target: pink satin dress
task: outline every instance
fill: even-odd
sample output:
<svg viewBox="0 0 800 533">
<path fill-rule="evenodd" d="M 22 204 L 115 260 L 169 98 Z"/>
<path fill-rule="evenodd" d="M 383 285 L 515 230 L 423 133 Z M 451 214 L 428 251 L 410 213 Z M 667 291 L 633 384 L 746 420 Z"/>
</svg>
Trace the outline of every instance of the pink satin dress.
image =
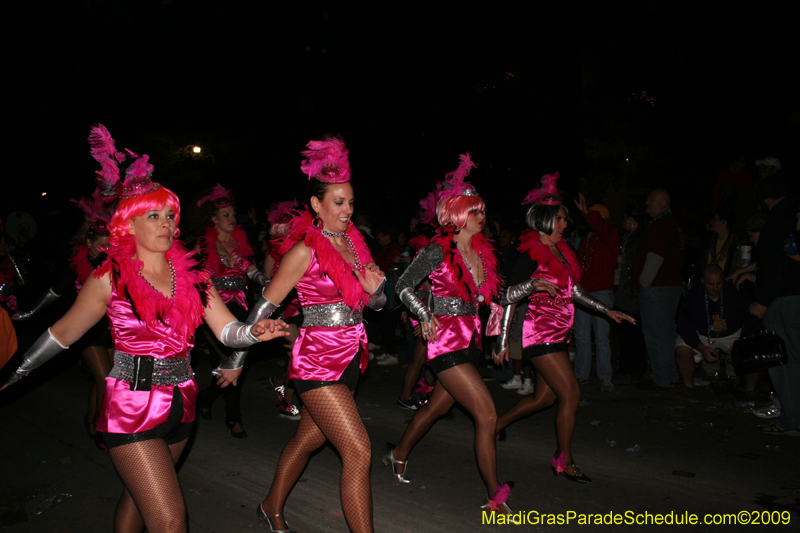
<svg viewBox="0 0 800 533">
<path fill-rule="evenodd" d="M 479 315 L 461 315 L 455 316 L 435 314 L 434 308 L 434 314 L 442 327 L 436 329 L 437 341 L 427 344 L 427 357 L 429 361 L 443 354 L 469 348 L 471 340 L 474 334 L 476 348 L 481 346 L 481 325 Z M 431 283 L 433 296 L 438 298 L 455 297 L 459 296 L 458 286 L 451 272 L 444 261 L 428 275 Z M 470 278 L 467 282 L 472 289 L 473 295 L 478 293 L 471 276 L 467 274 Z M 477 308 L 479 302 L 475 299 L 471 303 Z"/>
<path fill-rule="evenodd" d="M 115 433 L 136 433 L 151 429 L 167 421 L 173 397 L 173 385 L 152 385 L 151 391 L 131 391 L 129 382 L 107 376 L 105 393 L 97 424 L 97 431 Z M 135 356 L 152 356 L 156 358 L 173 358 L 186 356 L 194 345 L 194 339 L 185 337 L 178 331 L 160 322 L 151 330 L 146 324 L 137 319 L 128 300 L 120 296 L 112 284 L 112 293 L 107 306 L 107 313 L 116 350 Z M 189 423 L 195 420 L 195 400 L 199 389 L 194 378 L 177 385 L 183 400 L 183 414 L 181 422 Z"/>
<path fill-rule="evenodd" d="M 223 259 L 216 246 L 216 235 L 211 239 L 208 232 L 205 238 L 210 240 L 201 247 L 201 251 L 206 255 L 207 259 L 206 264 L 210 271 L 212 278 L 223 278 L 246 279 L 248 269 L 251 263 L 242 256 L 239 262 L 236 266 L 229 266 L 225 264 L 228 260 L 227 256 Z M 234 299 L 243 309 L 248 310 L 247 298 L 244 290 L 235 290 L 225 289 L 218 286 L 216 288 L 222 300 L 226 305 Z M 245 233 L 238 228 L 234 235 L 239 239 L 246 239 Z M 246 250 L 249 250 L 249 244 Z"/>
<path fill-rule="evenodd" d="M 369 360 L 367 335 L 364 324 L 360 324 L 329 327 L 317 326 L 301 327 L 299 336 L 294 345 L 292 357 L 287 373 L 289 379 L 324 381 L 335 381 L 339 379 L 348 365 L 361 349 L 360 367 L 363 372 L 366 368 Z M 307 270 L 296 286 L 301 307 L 344 303 L 343 297 L 330 277 L 321 274 L 319 261 L 315 250 L 311 247 L 311 256 Z"/>
<path fill-rule="evenodd" d="M 546 292 L 535 292 L 529 297 L 530 301 L 523 325 L 523 333 L 522 342 L 523 348 L 539 344 L 565 343 L 569 341 L 571 329 L 574 321 L 574 307 L 572 299 L 572 292 L 577 281 L 572 274 L 563 277 L 556 275 L 548 269 L 547 265 L 539 262 L 539 266 L 532 277 L 552 282 L 559 285 L 557 297 L 553 298 Z"/>
</svg>

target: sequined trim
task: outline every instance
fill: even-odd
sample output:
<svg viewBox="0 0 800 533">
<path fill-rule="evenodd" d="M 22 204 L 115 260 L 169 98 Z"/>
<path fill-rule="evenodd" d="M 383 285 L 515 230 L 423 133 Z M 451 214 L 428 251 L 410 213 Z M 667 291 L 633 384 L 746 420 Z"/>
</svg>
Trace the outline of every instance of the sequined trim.
<svg viewBox="0 0 800 533">
<path fill-rule="evenodd" d="M 571 305 L 573 304 L 572 298 L 552 298 L 546 293 L 537 293 L 541 295 L 538 295 L 530 300 L 537 305 L 544 305 L 558 307 L 563 307 Z"/>
<path fill-rule="evenodd" d="M 433 296 L 433 314 L 443 316 L 466 316 L 478 314 L 478 305 L 466 302 L 460 298 L 456 297 L 439 297 Z"/>
<path fill-rule="evenodd" d="M 6 284 L 0 284 L 0 295 L 10 295 L 14 293 L 14 289 L 15 287 L 14 285 Z"/>
<path fill-rule="evenodd" d="M 225 277 L 223 278 L 211 278 L 211 281 L 217 290 L 245 290 L 246 286 L 246 280 L 243 278 L 239 278 Z"/>
<path fill-rule="evenodd" d="M 350 307 L 343 303 L 336 303 L 334 304 L 327 304 L 304 307 L 302 308 L 304 319 L 302 327 L 310 327 L 314 326 L 331 327 L 361 324 L 363 319 L 360 311 L 355 311 Z"/>
<path fill-rule="evenodd" d="M 190 365 L 190 356 L 166 358 L 155 358 L 154 363 L 152 382 L 153 385 L 177 385 L 185 382 L 191 380 L 193 376 L 193 372 Z M 119 351 L 115 351 L 114 358 L 114 365 L 108 377 L 110 377 L 131 383 L 134 378 L 134 356 Z"/>
</svg>

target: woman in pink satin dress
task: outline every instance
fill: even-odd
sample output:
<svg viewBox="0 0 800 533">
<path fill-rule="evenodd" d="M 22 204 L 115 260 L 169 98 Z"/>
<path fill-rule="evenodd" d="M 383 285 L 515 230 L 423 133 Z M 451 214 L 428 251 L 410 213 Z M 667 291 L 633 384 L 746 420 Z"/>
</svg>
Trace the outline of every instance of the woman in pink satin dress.
<svg viewBox="0 0 800 533">
<path fill-rule="evenodd" d="M 410 483 L 406 476 L 409 453 L 439 417 L 443 416 L 457 402 L 470 412 L 475 422 L 475 448 L 480 472 L 486 487 L 488 502 L 485 507 L 504 513 L 511 512 L 506 501 L 510 492 L 509 484 L 499 484 L 497 475 L 495 435 L 496 413 L 493 400 L 476 366 L 481 352 L 481 323 L 477 313 L 480 303 L 488 304 L 497 294 L 499 286 L 493 249 L 482 234 L 485 224 L 485 204 L 473 187 L 463 180 L 475 166 L 467 154 L 462 154 L 459 169 L 447 175 L 446 181 L 437 188 L 439 195 L 436 212 L 440 227 L 430 244 L 422 249 L 398 281 L 396 289 L 403 303 L 420 320 L 423 338 L 428 342 L 427 358 L 438 379 L 429 401 L 417 411 L 397 446 L 384 456 L 383 464 L 390 467 L 400 483 Z M 433 305 L 431 309 L 413 292 L 426 277 L 430 280 Z"/>
<path fill-rule="evenodd" d="M 584 483 L 591 482 L 573 462 L 571 442 L 580 392 L 572 365 L 567 354 L 567 348 L 574 317 L 574 300 L 619 322 L 623 319 L 634 321 L 631 317 L 607 308 L 587 295 L 579 285 L 581 269 L 574 252 L 563 240 L 563 233 L 567 226 L 567 209 L 563 206 L 556 184 L 557 174 L 543 176 L 542 187 L 534 189 L 523 203 L 533 203 L 526 216 L 526 221 L 531 230 L 522 235 L 519 251 L 531 260 L 525 281 L 510 286 L 502 299 L 505 308 L 495 361 L 501 363 L 508 358 L 507 342 L 510 319 L 514 314 L 516 303 L 524 298 L 531 297 L 523 326 L 523 360 L 531 360 L 537 372 L 534 394 L 526 397 L 497 420 L 496 430 L 499 434 L 514 421 L 551 406 L 557 402 L 556 426 L 558 446 L 551 462 L 555 474 L 564 474 L 568 480 Z"/>
<path fill-rule="evenodd" d="M 185 505 L 174 466 L 185 449 L 195 415 L 196 386 L 188 355 L 194 343 L 194 331 L 203 318 L 222 343 L 237 348 L 285 335 L 281 321 L 263 321 L 251 327 L 236 321 L 210 284 L 208 274 L 192 259 L 192 255 L 177 240 L 180 211 L 178 196 L 149 179 L 153 168 L 146 155 L 140 157 L 130 154 L 135 158 L 127 169 L 118 206 L 110 222 L 109 257 L 84 284 L 72 308 L 37 340 L 23 357 L 24 362 L 3 387 L 15 382 L 72 344 L 107 314 L 115 347 L 114 365 L 106 381 L 106 389 L 96 429 L 103 432 L 109 454 L 125 486 L 116 508 L 114 531 L 187 532 L 187 521 Z M 120 180 L 117 164 L 126 158 L 116 150 L 109 133 L 100 124 L 92 129 L 93 154 L 110 171 L 109 186 Z"/>
<path fill-rule="evenodd" d="M 283 515 L 286 500 L 314 452 L 328 442 L 334 446 L 343 461 L 340 489 L 343 513 L 352 532 L 373 532 L 372 500 L 370 479 L 371 445 L 353 397 L 360 375 L 368 366 L 367 338 L 362 316 L 364 305 L 379 310 L 386 299 L 383 289 L 385 277 L 374 263 L 362 236 L 351 221 L 354 199 L 346 146 L 337 138 L 309 142 L 301 168 L 309 177 L 309 210 L 290 222 L 287 234 L 279 250 L 280 266 L 263 295 L 269 316 L 292 290 L 296 288 L 304 318 L 299 337 L 295 342 L 288 372 L 303 403 L 298 430 L 282 451 L 268 495 L 256 508 L 259 519 L 267 523 L 272 531 L 291 531 Z M 224 369 L 221 373 L 225 381 L 237 375 Z"/>
</svg>

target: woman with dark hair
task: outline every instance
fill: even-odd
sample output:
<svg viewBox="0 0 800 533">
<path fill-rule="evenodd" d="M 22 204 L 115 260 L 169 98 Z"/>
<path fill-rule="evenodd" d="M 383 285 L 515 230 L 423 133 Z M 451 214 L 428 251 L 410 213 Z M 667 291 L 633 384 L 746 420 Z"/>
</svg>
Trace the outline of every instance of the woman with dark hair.
<svg viewBox="0 0 800 533">
<path fill-rule="evenodd" d="M 638 323 L 639 317 L 639 282 L 633 282 L 633 262 L 640 242 L 644 233 L 645 219 L 644 207 L 641 202 L 636 202 L 627 206 L 623 213 L 623 227 L 625 231 L 620 243 L 620 254 L 618 258 L 619 282 L 614 295 L 615 306 L 634 318 Z M 622 376 L 629 375 L 641 377 L 647 369 L 646 347 L 641 326 L 621 321 L 616 327 L 620 340 L 619 369 L 617 373 Z"/>
<path fill-rule="evenodd" d="M 204 234 L 199 238 L 195 249 L 200 251 L 206 267 L 210 270 L 211 280 L 229 311 L 241 322 L 247 318 L 248 304 L 245 291 L 247 278 L 265 286 L 266 280 L 255 264 L 254 253 L 243 230 L 237 223 L 236 213 L 232 192 L 218 184 L 196 203 L 207 221 L 212 223 L 206 227 Z M 207 420 L 212 418 L 212 404 L 220 395 L 224 396 L 226 411 L 225 424 L 233 438 L 246 438 L 247 434 L 242 426 L 240 403 L 242 380 L 234 387 L 222 390 L 213 379 L 209 384 L 198 396 L 198 406 L 201 417 Z M 204 328 L 205 335 L 210 345 L 220 360 L 227 360 L 231 357 L 236 357 L 235 350 L 221 346 L 208 329 Z"/>
<path fill-rule="evenodd" d="M 503 300 L 505 306 L 501 335 L 498 341 L 499 354 L 495 358 L 501 362 L 508 357 L 508 330 L 517 302 L 525 298 L 530 300 L 523 327 L 523 360 L 531 360 L 537 371 L 534 394 L 523 399 L 496 421 L 498 434 L 515 421 L 557 403 L 556 426 L 558 445 L 551 462 L 555 474 L 562 474 L 571 481 L 586 483 L 592 481 L 583 474 L 573 460 L 571 442 L 580 393 L 574 370 L 567 354 L 569 338 L 574 319 L 573 299 L 592 309 L 606 314 L 618 323 L 623 319 L 634 322 L 632 318 L 619 312 L 610 310 L 601 303 L 590 298 L 579 285 L 581 269 L 574 251 L 564 241 L 563 234 L 567 226 L 567 208 L 561 204 L 561 196 L 556 186 L 557 174 L 542 177 L 542 186 L 533 190 L 523 203 L 533 203 L 526 214 L 526 223 L 531 230 L 522 235 L 519 250 L 532 260 L 533 273 L 528 275 L 525 281 L 512 280 Z"/>
<path fill-rule="evenodd" d="M 475 448 L 480 472 L 487 491 L 487 508 L 505 513 L 511 512 L 507 502 L 510 492 L 509 484 L 499 484 L 497 474 L 495 435 L 496 413 L 493 400 L 476 366 L 481 352 L 481 324 L 478 315 L 479 304 L 487 303 L 497 295 L 500 283 L 496 271 L 496 259 L 491 246 L 482 233 L 486 222 L 484 202 L 473 187 L 464 180 L 475 165 L 467 154 L 461 154 L 459 169 L 446 175 L 446 181 L 437 187 L 438 197 L 435 210 L 440 227 L 430 244 L 422 249 L 398 281 L 397 291 L 402 302 L 420 321 L 422 338 L 428 343 L 427 358 L 438 379 L 429 401 L 416 412 L 397 446 L 389 450 L 382 460 L 400 483 L 409 483 L 406 473 L 410 451 L 439 418 L 458 402 L 473 416 L 475 423 Z M 414 292 L 426 277 L 430 280 L 433 306 L 429 307 Z"/>
<path fill-rule="evenodd" d="M 20 321 L 30 319 L 56 301 L 67 292 L 74 290 L 78 293 L 89 278 L 92 272 L 105 261 L 109 234 L 108 225 L 111 215 L 107 210 L 101 189 L 97 188 L 91 199 L 85 198 L 75 202 L 84 211 L 86 218 L 75 240 L 76 244 L 69 262 L 69 266 L 47 292 L 43 294 L 30 310 L 16 313 L 11 319 Z M 98 447 L 105 450 L 102 438 L 96 431 L 97 417 L 102 404 L 105 387 L 105 380 L 111 369 L 113 362 L 113 346 L 107 318 L 103 317 L 77 343 L 84 361 L 93 378 L 93 384 L 90 390 L 84 423 L 91 438 L 95 439 Z"/>
<path fill-rule="evenodd" d="M 37 340 L 24 356 L 24 361 L 3 387 L 11 385 L 79 339 L 107 313 L 115 346 L 114 366 L 106 380 L 106 391 L 97 427 L 102 432 L 112 460 L 125 486 L 116 508 L 114 531 L 187 532 L 186 510 L 174 465 L 185 449 L 194 419 L 197 388 L 189 362 L 189 351 L 194 345 L 194 331 L 203 318 L 221 341 L 231 347 L 243 347 L 284 335 L 282 321 L 263 321 L 251 327 L 236 321 L 221 301 L 206 272 L 192 259 L 192 255 L 177 241 L 180 207 L 177 195 L 149 179 L 153 168 L 146 155 L 139 157 L 131 154 L 134 160 L 127 170 L 118 205 L 110 222 L 109 257 L 86 282 L 72 308 Z M 92 153 L 103 166 L 101 174 L 111 188 L 120 180 L 117 164 L 125 157 L 115 149 L 113 139 L 101 124 L 91 130 Z"/>
<path fill-rule="evenodd" d="M 294 287 L 297 291 L 304 317 L 299 337 L 295 342 L 287 378 L 293 380 L 303 404 L 298 430 L 282 451 L 268 495 L 256 508 L 257 516 L 274 531 L 291 531 L 283 515 L 286 500 L 313 453 L 329 441 L 340 455 L 343 463 L 340 484 L 342 506 L 347 523 L 353 532 L 373 532 L 372 497 L 370 480 L 371 444 L 353 398 L 360 376 L 367 368 L 369 357 L 362 313 L 365 306 L 381 309 L 386 298 L 383 292 L 384 275 L 374 263 L 362 236 L 351 221 L 354 202 L 347 148 L 338 138 L 308 142 L 301 168 L 310 178 L 309 209 L 291 221 L 279 250 L 280 266 L 256 307 L 263 317 L 272 314 Z M 222 368 L 220 380 L 224 384 L 238 377 L 238 371 Z"/>
</svg>

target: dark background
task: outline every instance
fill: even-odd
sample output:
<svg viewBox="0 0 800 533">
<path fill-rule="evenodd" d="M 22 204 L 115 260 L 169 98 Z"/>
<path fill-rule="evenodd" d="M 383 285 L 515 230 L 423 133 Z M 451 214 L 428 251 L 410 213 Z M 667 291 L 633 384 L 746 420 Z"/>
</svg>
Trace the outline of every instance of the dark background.
<svg viewBox="0 0 800 533">
<path fill-rule="evenodd" d="M 519 202 L 543 174 L 559 170 L 568 201 L 583 189 L 592 201 L 618 207 L 660 185 L 672 191 L 678 206 L 707 209 L 716 173 L 741 155 L 755 175 L 755 160 L 771 155 L 780 158 L 786 174 L 795 175 L 800 107 L 797 101 L 798 39 L 789 7 L 677 7 L 674 3 L 654 1 L 608 7 L 599 3 L 541 7 L 538 3 L 431 4 L 349 5 L 345 3 L 295 3 L 164 0 L 159 2 L 85 0 L 81 2 L 31 3 L 11 8 L 6 19 L 6 130 L 4 182 L 0 218 L 17 209 L 31 213 L 38 222 L 40 243 L 77 230 L 82 217 L 68 199 L 91 194 L 96 163 L 88 154 L 87 133 L 92 123 L 105 123 L 120 147 L 150 155 L 157 180 L 176 191 L 186 201 L 198 190 L 219 182 L 235 191 L 240 211 L 254 206 L 260 214 L 271 202 L 304 196 L 299 150 L 326 132 L 342 134 L 350 148 L 357 207 L 404 226 L 425 192 L 457 165 L 458 152 L 470 151 L 480 168 L 469 177 L 487 201 L 490 213 L 522 218 Z M 184 147 L 202 145 L 204 158 L 190 156 Z"/>
</svg>

